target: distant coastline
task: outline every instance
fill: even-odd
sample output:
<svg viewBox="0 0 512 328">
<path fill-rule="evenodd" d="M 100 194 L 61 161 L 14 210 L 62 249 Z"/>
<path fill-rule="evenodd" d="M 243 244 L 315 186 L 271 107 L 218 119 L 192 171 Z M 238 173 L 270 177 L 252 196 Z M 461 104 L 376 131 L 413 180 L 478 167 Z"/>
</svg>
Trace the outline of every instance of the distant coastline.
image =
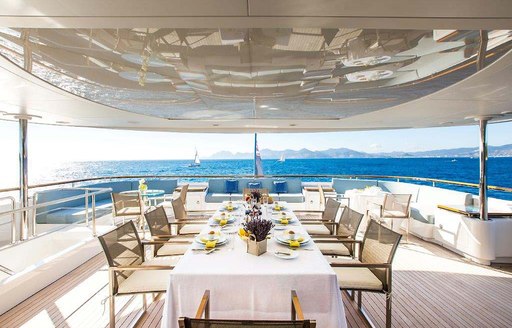
<svg viewBox="0 0 512 328">
<path fill-rule="evenodd" d="M 478 158 L 480 150 L 476 147 L 468 147 L 466 148 L 460 148 L 433 150 L 412 152 L 402 152 L 398 151 L 392 152 L 370 153 L 362 152 L 346 148 L 341 148 L 313 151 L 305 148 L 298 150 L 285 149 L 281 151 L 277 150 L 265 149 L 261 150 L 261 155 L 263 159 L 278 159 L 282 156 L 287 159 L 319 159 L 342 158 Z M 222 151 L 205 158 L 214 160 L 223 159 L 223 160 L 236 159 L 253 159 L 253 153 L 233 153 L 229 151 Z M 488 157 L 512 157 L 512 144 L 498 146 L 489 146 L 488 153 Z"/>
</svg>

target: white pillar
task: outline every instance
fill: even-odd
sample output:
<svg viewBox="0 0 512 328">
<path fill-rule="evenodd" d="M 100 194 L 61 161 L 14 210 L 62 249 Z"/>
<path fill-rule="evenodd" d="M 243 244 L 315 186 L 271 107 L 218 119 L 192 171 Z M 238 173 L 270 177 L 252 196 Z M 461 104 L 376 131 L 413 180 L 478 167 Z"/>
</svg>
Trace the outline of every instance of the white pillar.
<svg viewBox="0 0 512 328">
<path fill-rule="evenodd" d="M 20 186 L 19 200 L 20 208 L 28 207 L 28 150 L 27 139 L 28 119 L 20 116 L 19 121 L 19 188 Z M 21 212 L 20 229 L 20 239 L 24 240 L 28 239 L 29 235 L 28 225 L 29 225 L 28 217 L 28 212 L 25 211 Z"/>
<path fill-rule="evenodd" d="M 480 140 L 479 154 L 480 166 L 479 189 L 479 207 L 480 219 L 485 221 L 488 220 L 487 192 L 487 159 L 488 155 L 487 136 L 487 130 L 488 118 L 479 118 Z"/>
</svg>

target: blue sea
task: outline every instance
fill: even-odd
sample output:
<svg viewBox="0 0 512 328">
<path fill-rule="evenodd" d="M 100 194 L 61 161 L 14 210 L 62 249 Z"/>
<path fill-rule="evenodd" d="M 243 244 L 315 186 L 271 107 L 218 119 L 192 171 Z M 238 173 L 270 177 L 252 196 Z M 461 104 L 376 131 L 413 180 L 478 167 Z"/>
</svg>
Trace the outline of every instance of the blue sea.
<svg viewBox="0 0 512 328">
<path fill-rule="evenodd" d="M 276 160 L 263 160 L 264 174 L 269 175 L 382 175 L 422 177 L 474 183 L 478 183 L 479 173 L 479 160 L 474 158 L 362 158 L 358 159 L 287 159 L 284 163 Z M 79 162 L 70 163 L 53 169 L 38 177 L 34 183 L 107 176 L 134 175 L 192 175 L 196 176 L 213 175 L 253 175 L 253 160 L 202 160 L 200 167 L 189 167 L 190 161 L 170 160 L 151 161 L 113 161 Z M 489 158 L 488 163 L 488 184 L 512 188 L 512 158 Z M 505 199 L 512 199 L 512 193 L 490 191 L 489 196 Z M 477 194 L 477 189 L 445 185 L 437 185 L 441 187 L 465 191 Z M 303 181 L 316 181 L 320 179 L 304 178 Z M 196 178 L 188 180 L 199 181 L 202 179 Z"/>
</svg>

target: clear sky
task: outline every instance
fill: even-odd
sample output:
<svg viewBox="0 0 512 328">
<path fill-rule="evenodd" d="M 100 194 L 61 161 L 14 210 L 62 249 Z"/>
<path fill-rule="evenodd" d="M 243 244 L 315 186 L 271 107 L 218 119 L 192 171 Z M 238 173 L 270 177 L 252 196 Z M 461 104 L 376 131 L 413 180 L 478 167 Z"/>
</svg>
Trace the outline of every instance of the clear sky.
<svg viewBox="0 0 512 328">
<path fill-rule="evenodd" d="M 216 152 L 224 150 L 235 152 L 253 152 L 253 134 L 191 134 L 160 132 L 144 132 L 51 126 L 29 124 L 29 134 L 30 160 L 40 163 L 70 161 L 101 160 L 160 159 L 188 159 L 193 158 L 196 146 L 202 159 Z M 478 146 L 478 126 L 474 126 L 374 131 L 326 133 L 292 134 L 259 134 L 259 149 L 269 148 L 275 150 L 307 148 L 313 150 L 344 147 L 366 152 L 411 151 Z M 0 121 L 0 151 L 3 163 L 17 163 L 18 149 L 18 125 L 14 122 Z M 489 145 L 499 145 L 512 143 L 512 123 L 502 123 L 489 125 Z"/>
</svg>

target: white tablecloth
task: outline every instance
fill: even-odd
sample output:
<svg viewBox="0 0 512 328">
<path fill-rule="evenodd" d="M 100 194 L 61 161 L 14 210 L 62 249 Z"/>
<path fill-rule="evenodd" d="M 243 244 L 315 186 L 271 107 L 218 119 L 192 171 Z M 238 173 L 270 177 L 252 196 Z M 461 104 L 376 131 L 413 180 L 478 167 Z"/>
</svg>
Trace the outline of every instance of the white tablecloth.
<svg viewBox="0 0 512 328">
<path fill-rule="evenodd" d="M 335 273 L 313 243 L 306 247 L 314 251 L 298 250 L 299 258 L 288 260 L 279 259 L 273 255 L 276 250 L 288 250 L 273 239 L 268 240 L 268 251 L 259 257 L 246 253 L 246 243 L 235 235 L 233 247 L 229 244 L 209 255 L 188 250 L 171 274 L 170 284 L 166 296 L 162 327 L 177 327 L 177 321 L 180 316 L 194 316 L 205 290 L 210 289 L 210 317 L 220 319 L 264 319 L 289 320 L 291 315 L 291 290 L 296 290 L 306 318 L 316 320 L 318 327 L 335 328 L 346 327 L 345 313 Z M 291 228 L 297 232 L 306 232 L 298 225 Z M 204 232 L 210 231 L 210 227 L 206 226 Z"/>
</svg>

